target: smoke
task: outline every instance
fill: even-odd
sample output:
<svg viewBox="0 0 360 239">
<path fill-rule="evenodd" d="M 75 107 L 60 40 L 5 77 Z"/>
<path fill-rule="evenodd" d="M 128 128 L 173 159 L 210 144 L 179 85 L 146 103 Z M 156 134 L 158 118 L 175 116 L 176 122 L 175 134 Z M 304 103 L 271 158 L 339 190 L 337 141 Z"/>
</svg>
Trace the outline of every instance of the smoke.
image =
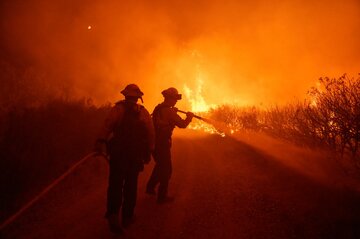
<svg viewBox="0 0 360 239">
<path fill-rule="evenodd" d="M 91 98 L 98 104 L 115 101 L 121 98 L 119 91 L 129 83 L 137 83 L 145 93 L 145 105 L 151 108 L 162 99 L 160 92 L 165 88 L 173 86 L 183 92 L 185 86 L 196 89 L 199 81 L 203 82 L 202 93 L 208 104 L 230 103 L 247 104 L 260 104 L 283 103 L 296 98 L 303 98 L 309 88 L 321 76 L 336 77 L 344 73 L 357 74 L 360 70 L 360 30 L 360 4 L 357 0 L 349 1 L 274 1 L 270 4 L 265 0 L 249 1 L 204 1 L 166 1 L 158 0 L 152 1 L 78 0 L 74 1 L 14 0 L 1 2 L 1 60 L 2 84 L 8 85 L 1 92 L 1 98 L 13 98 L 12 103 L 16 103 L 19 99 L 13 95 L 27 95 L 26 101 L 42 102 L 52 97 L 81 98 Z M 180 106 L 186 108 L 191 104 L 184 99 Z"/>
</svg>

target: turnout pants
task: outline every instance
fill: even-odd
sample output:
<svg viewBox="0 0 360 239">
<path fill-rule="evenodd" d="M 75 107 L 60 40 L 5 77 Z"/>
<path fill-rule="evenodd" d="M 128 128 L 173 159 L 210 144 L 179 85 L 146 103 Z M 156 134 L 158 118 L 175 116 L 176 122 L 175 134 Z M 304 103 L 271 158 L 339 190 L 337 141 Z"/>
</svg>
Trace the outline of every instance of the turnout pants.
<svg viewBox="0 0 360 239">
<path fill-rule="evenodd" d="M 170 147 L 164 147 L 159 149 L 159 148 L 155 149 L 154 155 L 155 165 L 150 178 L 147 184 L 147 190 L 154 190 L 157 185 L 159 184 L 158 193 L 158 199 L 160 200 L 166 198 L 168 190 L 169 181 L 171 177 L 172 172 L 172 168 L 171 155 Z"/>
<path fill-rule="evenodd" d="M 106 216 L 114 215 L 114 214 L 118 215 L 122 205 L 122 219 L 129 219 L 133 216 L 136 203 L 137 193 L 137 187 L 139 171 L 133 169 L 127 170 L 121 167 L 118 163 L 110 161 L 110 168 L 109 181 L 107 195 L 107 209 Z"/>
</svg>

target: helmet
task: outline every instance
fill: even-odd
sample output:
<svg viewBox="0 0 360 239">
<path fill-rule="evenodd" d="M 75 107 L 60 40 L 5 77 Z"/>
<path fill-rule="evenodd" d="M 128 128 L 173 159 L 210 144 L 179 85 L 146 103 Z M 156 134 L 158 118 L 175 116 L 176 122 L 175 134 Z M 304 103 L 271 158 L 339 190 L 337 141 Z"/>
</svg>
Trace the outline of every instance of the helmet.
<svg viewBox="0 0 360 239">
<path fill-rule="evenodd" d="M 144 94 L 143 93 L 140 89 L 136 84 L 130 84 L 126 86 L 124 90 L 121 91 L 121 92 L 125 97 L 130 96 L 141 98 Z"/>
<path fill-rule="evenodd" d="M 163 91 L 162 90 L 162 95 L 166 98 L 172 98 L 178 100 L 180 100 L 182 97 L 182 95 L 178 93 L 177 89 L 173 87 L 171 87 L 167 89 Z"/>
</svg>

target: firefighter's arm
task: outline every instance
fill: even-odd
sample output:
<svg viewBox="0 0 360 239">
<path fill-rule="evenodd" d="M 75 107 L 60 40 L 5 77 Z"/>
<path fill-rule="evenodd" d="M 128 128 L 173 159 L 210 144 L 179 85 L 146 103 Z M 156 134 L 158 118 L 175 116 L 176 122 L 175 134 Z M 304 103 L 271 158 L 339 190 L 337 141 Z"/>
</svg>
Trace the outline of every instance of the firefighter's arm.
<svg viewBox="0 0 360 239">
<path fill-rule="evenodd" d="M 169 111 L 169 115 L 171 120 L 177 127 L 182 128 L 186 128 L 190 123 L 191 122 L 194 115 L 193 113 L 189 112 L 186 114 L 186 118 L 184 119 L 181 118 L 177 113 L 177 109 L 175 108 L 170 108 Z"/>
<path fill-rule="evenodd" d="M 114 129 L 117 123 L 123 117 L 124 111 L 123 107 L 119 105 L 115 105 L 111 110 L 106 118 L 102 127 L 99 132 L 98 137 L 95 144 L 95 152 L 102 153 L 106 152 L 105 151 L 105 145 Z"/>
</svg>

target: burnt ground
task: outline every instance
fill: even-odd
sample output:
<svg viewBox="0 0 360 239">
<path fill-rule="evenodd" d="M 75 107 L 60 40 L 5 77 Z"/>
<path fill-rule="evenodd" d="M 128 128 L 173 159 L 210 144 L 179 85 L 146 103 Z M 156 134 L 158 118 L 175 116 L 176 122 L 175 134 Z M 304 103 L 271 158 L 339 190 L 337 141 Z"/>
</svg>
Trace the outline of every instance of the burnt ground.
<svg viewBox="0 0 360 239">
<path fill-rule="evenodd" d="M 158 206 L 154 197 L 145 194 L 145 185 L 153 165 L 147 166 L 139 179 L 138 201 L 136 211 L 136 222 L 121 236 L 112 235 L 108 230 L 104 216 L 106 186 L 107 182 L 107 164 L 102 158 L 94 158 L 88 161 L 28 210 L 13 223 L 2 231 L 1 238 L 123 238 L 147 238 L 151 239 L 172 238 L 287 238 L 360 238 L 360 193 L 356 182 L 347 180 L 346 175 L 335 169 L 336 165 L 323 159 L 317 154 L 310 154 L 284 144 L 273 144 L 274 151 L 262 144 L 271 144 L 267 141 L 247 140 L 237 140 L 232 138 L 197 134 L 193 137 L 175 137 L 173 144 L 173 175 L 170 186 L 170 194 L 176 197 L 174 203 Z"/>
</svg>

